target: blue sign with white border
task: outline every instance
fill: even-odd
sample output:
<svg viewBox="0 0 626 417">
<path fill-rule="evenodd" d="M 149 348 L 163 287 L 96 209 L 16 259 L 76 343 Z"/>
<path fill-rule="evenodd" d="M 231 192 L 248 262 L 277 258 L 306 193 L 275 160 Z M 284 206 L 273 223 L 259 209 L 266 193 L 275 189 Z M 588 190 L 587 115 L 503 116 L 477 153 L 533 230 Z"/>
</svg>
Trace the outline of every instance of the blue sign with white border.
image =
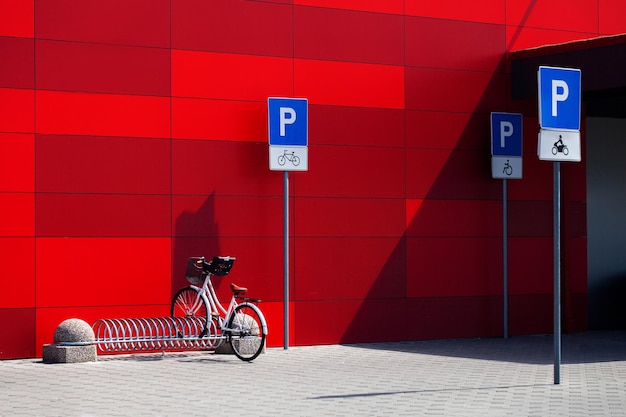
<svg viewBox="0 0 626 417">
<path fill-rule="evenodd" d="M 308 99 L 286 98 L 268 98 L 268 123 L 269 145 L 276 146 L 308 146 Z"/>
<path fill-rule="evenodd" d="M 491 150 L 492 156 L 516 156 L 521 157 L 523 152 L 522 145 L 522 114 L 513 113 L 491 112 Z"/>
<path fill-rule="evenodd" d="M 577 69 L 540 66 L 538 72 L 539 114 L 539 119 L 540 127 L 546 129 L 580 130 L 581 98 L 581 70 Z"/>
</svg>

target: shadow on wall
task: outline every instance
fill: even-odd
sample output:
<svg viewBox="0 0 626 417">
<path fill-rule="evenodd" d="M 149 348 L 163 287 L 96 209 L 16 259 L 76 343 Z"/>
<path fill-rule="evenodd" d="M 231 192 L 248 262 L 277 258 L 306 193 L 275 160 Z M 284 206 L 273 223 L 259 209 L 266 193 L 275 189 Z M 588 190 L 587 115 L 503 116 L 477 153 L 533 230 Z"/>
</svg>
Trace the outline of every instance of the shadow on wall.
<svg viewBox="0 0 626 417">
<path fill-rule="evenodd" d="M 172 251 L 172 264 L 171 297 L 179 289 L 189 285 L 185 278 L 187 259 L 192 256 L 204 256 L 208 258 L 220 253 L 218 238 L 218 226 L 215 220 L 215 196 L 213 193 L 207 196 L 174 197 L 174 210 L 178 199 L 184 201 L 187 207 L 193 206 L 198 207 L 195 211 L 186 209 L 176 218 Z"/>
<path fill-rule="evenodd" d="M 453 149 L 407 148 L 407 199 L 416 194 L 412 188 L 417 180 L 409 181 L 411 169 L 421 176 L 419 162 L 427 160 L 430 152 L 448 152 L 447 158 L 437 173 L 422 172 L 434 177 L 429 189 L 417 198 L 422 200 L 413 218 L 407 218 L 406 230 L 383 270 L 388 269 L 401 259 L 405 266 L 406 289 L 393 304 L 376 298 L 376 289 L 386 284 L 380 275 L 342 338 L 342 343 L 498 336 L 502 335 L 503 321 L 502 268 L 502 181 L 491 179 L 489 127 L 491 111 L 523 112 L 525 116 L 536 116 L 536 104 L 528 102 L 508 104 L 505 99 L 508 84 L 502 71 L 493 75 L 467 121 Z M 509 237 L 518 237 L 516 265 L 527 265 L 517 275 L 517 288 L 526 288 L 527 284 L 518 281 L 530 278 L 535 282 L 551 282 L 552 259 L 537 259 L 531 264 L 525 260 L 539 250 L 531 247 L 537 242 L 550 248 L 552 232 L 552 202 L 545 197 L 547 191 L 550 195 L 551 165 L 533 162 L 530 155 L 525 160 L 525 183 L 520 180 L 515 185 L 509 180 Z M 511 334 L 546 333 L 552 329 L 552 294 L 542 286 L 528 294 L 509 296 L 509 326 Z M 533 211 L 533 222 L 528 222 L 526 216 L 514 217 L 520 206 L 525 210 L 529 208 Z M 387 311 L 395 319 L 380 313 L 380 305 L 392 305 L 395 311 Z M 515 187 L 522 187 L 520 201 L 510 200 Z M 547 181 L 538 188 L 536 177 L 543 178 L 545 173 Z M 525 142 L 534 133 L 525 131 Z M 426 155 L 412 159 L 409 153 Z M 362 334 L 365 328 L 373 330 L 367 335 Z M 513 256 L 509 245 L 509 260 Z M 532 149 L 530 142 L 524 147 Z"/>
</svg>

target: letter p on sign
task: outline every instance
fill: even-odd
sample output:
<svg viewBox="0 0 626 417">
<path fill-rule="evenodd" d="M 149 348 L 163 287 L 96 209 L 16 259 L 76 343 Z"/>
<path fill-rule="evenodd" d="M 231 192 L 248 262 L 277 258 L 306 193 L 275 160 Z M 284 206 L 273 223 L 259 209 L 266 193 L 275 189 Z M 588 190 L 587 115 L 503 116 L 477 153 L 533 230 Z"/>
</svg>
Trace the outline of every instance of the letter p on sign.
<svg viewBox="0 0 626 417">
<path fill-rule="evenodd" d="M 563 80 L 557 79 L 552 79 L 552 100 L 551 113 L 553 117 L 558 117 L 558 103 L 566 101 L 569 95 L 569 88 L 567 83 Z"/>
<path fill-rule="evenodd" d="M 279 110 L 280 117 L 279 118 L 279 133 L 282 138 L 286 135 L 286 125 L 290 125 L 296 123 L 296 113 L 294 109 L 289 107 L 280 107 Z"/>
<path fill-rule="evenodd" d="M 308 100 L 303 98 L 284 98 L 270 97 L 268 100 L 268 137 L 270 146 L 308 146 Z"/>
<path fill-rule="evenodd" d="M 580 130 L 581 86 L 581 69 L 540 66 L 538 72 L 539 117 L 539 121 L 541 129 L 566 130 Z"/>
</svg>

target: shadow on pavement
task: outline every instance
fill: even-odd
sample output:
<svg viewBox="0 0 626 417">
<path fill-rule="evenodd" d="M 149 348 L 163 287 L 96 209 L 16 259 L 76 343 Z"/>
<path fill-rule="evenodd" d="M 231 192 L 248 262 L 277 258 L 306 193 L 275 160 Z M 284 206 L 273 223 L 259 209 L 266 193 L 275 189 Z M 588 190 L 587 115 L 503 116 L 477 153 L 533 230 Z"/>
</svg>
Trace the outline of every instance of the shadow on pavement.
<svg viewBox="0 0 626 417">
<path fill-rule="evenodd" d="M 429 355 L 534 364 L 552 364 L 554 360 L 554 336 L 549 335 L 518 336 L 507 339 L 498 338 L 456 339 L 406 342 L 361 344 L 346 345 L 360 348 L 386 350 Z M 562 335 L 562 364 L 593 363 L 599 362 L 626 361 L 626 331 L 589 331 L 587 332 Z"/>
</svg>

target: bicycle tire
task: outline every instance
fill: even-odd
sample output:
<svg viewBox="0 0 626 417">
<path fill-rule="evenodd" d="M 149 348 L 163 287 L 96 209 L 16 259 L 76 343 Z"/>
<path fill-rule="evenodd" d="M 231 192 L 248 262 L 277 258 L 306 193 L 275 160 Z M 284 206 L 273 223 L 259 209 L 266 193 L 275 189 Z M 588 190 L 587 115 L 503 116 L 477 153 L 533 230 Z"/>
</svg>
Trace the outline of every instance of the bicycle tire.
<svg viewBox="0 0 626 417">
<path fill-rule="evenodd" d="M 181 289 L 177 292 L 172 300 L 170 311 L 170 317 L 186 317 L 201 318 L 205 320 L 204 327 L 200 336 L 202 337 L 207 334 L 209 321 L 208 319 L 210 312 L 209 307 L 204 298 L 200 296 L 199 291 L 192 287 L 186 287 Z"/>
<path fill-rule="evenodd" d="M 263 321 L 257 309 L 253 308 L 250 304 L 245 303 L 237 306 L 232 313 L 228 323 L 229 341 L 235 355 L 240 359 L 244 361 L 251 361 L 258 357 L 264 348 L 266 335 L 263 328 Z"/>
</svg>

